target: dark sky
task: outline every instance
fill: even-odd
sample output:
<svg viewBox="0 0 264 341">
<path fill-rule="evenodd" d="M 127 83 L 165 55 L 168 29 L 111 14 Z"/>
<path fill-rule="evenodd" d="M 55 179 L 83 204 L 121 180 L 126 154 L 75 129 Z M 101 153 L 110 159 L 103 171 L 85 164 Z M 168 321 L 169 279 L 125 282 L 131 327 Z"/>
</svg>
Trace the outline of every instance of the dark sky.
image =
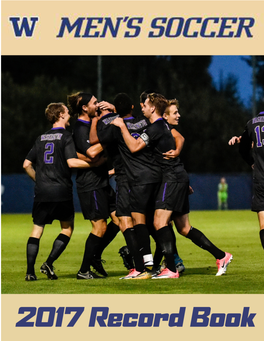
<svg viewBox="0 0 264 341">
<path fill-rule="evenodd" d="M 222 72 L 223 81 L 229 75 L 227 74 L 232 74 L 238 78 L 238 88 L 240 97 L 243 101 L 246 106 L 250 106 L 250 101 L 252 94 L 252 68 L 248 66 L 248 64 L 244 61 L 243 61 L 242 57 L 250 57 L 248 56 L 213 56 L 212 60 L 212 64 L 210 66 L 209 70 L 213 78 L 217 88 L 219 84 L 220 75 Z"/>
</svg>

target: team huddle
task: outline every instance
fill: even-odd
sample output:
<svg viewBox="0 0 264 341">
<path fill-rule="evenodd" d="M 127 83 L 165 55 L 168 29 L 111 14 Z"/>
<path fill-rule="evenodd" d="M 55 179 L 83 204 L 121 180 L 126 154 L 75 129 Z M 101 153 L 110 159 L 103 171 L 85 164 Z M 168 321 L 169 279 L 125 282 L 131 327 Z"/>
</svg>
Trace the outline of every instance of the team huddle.
<svg viewBox="0 0 264 341">
<path fill-rule="evenodd" d="M 104 250 L 121 230 L 127 245 L 119 250 L 129 273 L 120 279 L 155 279 L 178 278 L 185 269 L 183 262 L 178 253 L 173 223 L 178 232 L 199 247 L 209 252 L 216 260 L 217 270 L 216 277 L 224 274 L 233 256 L 217 247 L 199 230 L 191 225 L 189 219 L 189 196 L 193 191 L 189 184 L 189 177 L 179 156 L 184 145 L 184 137 L 175 129 L 179 122 L 179 104 L 177 100 L 167 100 L 163 95 L 150 91 L 144 91 L 140 97 L 140 102 L 143 115 L 133 115 L 134 106 L 130 97 L 124 93 L 117 94 L 113 104 L 104 101 L 100 102 L 91 94 L 81 92 L 67 96 L 67 106 L 63 103 L 50 103 L 45 112 L 47 119 L 52 125 L 51 129 L 38 137 L 33 147 L 26 157 L 23 166 L 28 175 L 35 181 L 35 192 L 32 216 L 33 220 L 33 228 L 27 243 L 27 268 L 25 280 L 30 281 L 36 280 L 35 263 L 39 248 L 39 242 L 46 224 L 50 224 L 56 219 L 60 221 L 61 231 L 54 242 L 49 256 L 39 270 L 51 279 L 57 279 L 53 265 L 54 261 L 62 254 L 70 240 L 74 229 L 74 211 L 71 174 L 71 168 L 77 168 L 76 185 L 83 217 L 91 222 L 92 229 L 86 241 L 82 260 L 76 279 L 90 279 L 107 277 L 107 273 L 102 264 L 101 256 Z M 70 117 L 74 115 L 78 116 L 72 133 L 66 130 Z M 116 187 L 115 192 L 109 184 L 109 174 L 115 174 Z M 155 242 L 155 253 L 151 249 L 150 235 Z M 107 225 L 108 217 L 112 219 Z"/>
</svg>

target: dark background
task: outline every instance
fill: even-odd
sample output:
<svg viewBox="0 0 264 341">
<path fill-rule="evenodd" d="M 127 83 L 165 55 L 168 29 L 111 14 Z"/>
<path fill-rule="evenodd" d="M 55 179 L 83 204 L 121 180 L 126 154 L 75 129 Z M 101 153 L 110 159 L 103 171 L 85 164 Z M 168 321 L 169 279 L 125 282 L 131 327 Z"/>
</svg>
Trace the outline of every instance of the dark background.
<svg viewBox="0 0 264 341">
<path fill-rule="evenodd" d="M 235 176 L 239 174 L 250 174 L 251 170 L 239 155 L 237 146 L 232 147 L 228 146 L 228 140 L 234 135 L 239 135 L 243 132 L 245 124 L 252 116 L 252 108 L 246 107 L 238 95 L 237 79 L 232 74 L 221 81 L 216 88 L 208 70 L 212 60 L 211 56 L 102 56 L 100 74 L 98 68 L 99 57 L 95 56 L 2 56 L 2 182 L 4 176 L 23 173 L 22 164 L 37 136 L 50 128 L 44 114 L 46 106 L 52 102 L 66 102 L 68 94 L 79 91 L 91 92 L 100 100 L 112 102 L 116 94 L 120 92 L 127 92 L 133 100 L 135 105 L 135 114 L 140 114 L 139 96 L 145 89 L 151 89 L 161 93 L 168 99 L 177 98 L 180 103 L 180 112 L 181 116 L 179 130 L 185 138 L 185 143 L 181 158 L 185 165 L 186 170 L 191 174 L 219 176 Z M 257 94 L 256 99 L 256 114 L 264 109 L 264 57 L 257 56 L 255 69 Z M 243 61 L 251 65 L 251 57 L 247 56 Z M 211 191 L 215 194 L 217 190 L 214 186 Z M 208 179 L 204 183 L 204 187 L 208 186 Z M 75 123 L 73 119 L 71 126 Z"/>
</svg>

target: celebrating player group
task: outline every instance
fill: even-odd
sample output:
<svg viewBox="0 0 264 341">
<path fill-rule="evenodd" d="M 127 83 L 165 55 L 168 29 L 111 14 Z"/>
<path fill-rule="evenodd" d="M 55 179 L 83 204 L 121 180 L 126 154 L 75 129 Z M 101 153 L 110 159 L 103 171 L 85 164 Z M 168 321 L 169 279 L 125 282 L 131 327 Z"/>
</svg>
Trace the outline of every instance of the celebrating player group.
<svg viewBox="0 0 264 341">
<path fill-rule="evenodd" d="M 112 105 L 105 101 L 99 102 L 94 95 L 82 92 L 75 93 L 67 96 L 67 106 L 63 103 L 50 103 L 45 112 L 48 121 L 52 124 L 52 128 L 38 137 L 33 147 L 26 157 L 23 166 L 28 175 L 35 181 L 35 192 L 32 216 L 33 220 L 33 228 L 27 243 L 27 268 L 25 281 L 36 281 L 35 264 L 39 249 L 39 242 L 46 224 L 50 224 L 56 219 L 60 221 L 61 231 L 55 240 L 50 253 L 40 269 L 50 279 L 57 279 L 53 264 L 67 247 L 74 230 L 74 211 L 71 174 L 71 168 L 77 168 L 76 187 L 84 220 L 90 220 L 92 229 L 86 240 L 79 269 L 75 269 L 77 280 L 84 280 L 104 278 L 108 275 L 103 266 L 101 256 L 104 250 L 115 237 L 120 230 L 123 235 L 125 246 L 118 250 L 128 271 L 121 280 L 152 279 L 177 279 L 185 269 L 183 262 L 178 253 L 173 223 L 178 232 L 199 247 L 209 252 L 216 260 L 216 276 L 224 275 L 233 257 L 231 254 L 220 249 L 214 244 L 198 229 L 192 226 L 189 220 L 189 196 L 193 191 L 189 184 L 189 177 L 179 156 L 184 145 L 184 138 L 176 129 L 179 122 L 179 103 L 176 99 L 168 100 L 161 94 L 147 90 L 140 95 L 141 113 L 133 116 L 134 105 L 130 97 L 124 93 L 117 94 Z M 264 161 L 257 144 L 261 140 L 262 129 L 259 127 L 259 141 L 251 140 L 248 130 L 252 130 L 250 125 L 243 137 L 232 137 L 230 144 L 240 142 L 242 154 L 254 168 L 255 174 L 263 174 L 259 168 Z M 263 179 L 258 179 L 254 189 L 258 195 L 254 202 L 253 209 L 258 212 L 263 247 L 264 217 Z M 78 116 L 72 133 L 66 130 L 71 116 Z M 115 175 L 115 192 L 109 184 L 109 177 Z M 253 159 L 249 158 L 252 141 L 256 147 Z M 155 250 L 151 250 L 150 236 L 155 242 Z M 264 123 L 263 112 L 256 125 Z"/>
</svg>

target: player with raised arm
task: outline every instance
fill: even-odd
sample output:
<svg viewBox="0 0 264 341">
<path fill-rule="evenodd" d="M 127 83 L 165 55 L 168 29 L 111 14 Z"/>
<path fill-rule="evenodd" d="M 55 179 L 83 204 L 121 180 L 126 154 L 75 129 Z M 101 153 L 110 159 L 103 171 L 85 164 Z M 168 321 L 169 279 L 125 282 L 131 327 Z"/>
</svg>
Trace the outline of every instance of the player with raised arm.
<svg viewBox="0 0 264 341">
<path fill-rule="evenodd" d="M 39 242 L 44 230 L 45 224 L 50 224 L 56 219 L 60 221 L 61 227 L 61 232 L 55 240 L 51 251 L 46 261 L 41 266 L 40 271 L 48 276 L 49 279 L 55 280 L 59 277 L 54 273 L 53 263 L 61 254 L 65 249 L 69 242 L 74 228 L 74 212 L 71 173 L 71 168 L 87 168 L 91 166 L 86 162 L 78 159 L 71 133 L 65 129 L 69 124 L 70 115 L 67 107 L 62 103 L 50 103 L 45 110 L 46 119 L 53 125 L 52 129 L 39 136 L 34 145 L 26 157 L 23 166 L 26 172 L 35 183 L 35 192 L 32 216 L 34 225 L 27 243 L 27 270 L 25 280 L 30 281 L 37 280 L 34 268 L 39 249 Z"/>
<path fill-rule="evenodd" d="M 100 260 L 94 263 L 95 256 L 104 243 L 104 245 L 110 242 L 108 238 L 106 243 L 103 238 L 107 230 L 113 229 L 115 232 L 114 237 L 119 230 L 118 223 L 118 219 L 115 215 L 115 200 L 113 196 L 113 192 L 109 184 L 108 173 L 107 166 L 105 164 L 85 170 L 78 170 L 76 178 L 77 191 L 84 219 L 90 220 L 92 224 L 92 230 L 86 241 L 82 264 L 77 275 L 77 279 L 85 279 L 102 278 L 90 270 L 91 264 L 102 276 L 108 276 L 102 265 Z M 73 132 L 73 137 L 76 149 L 80 156 L 85 157 L 96 158 L 103 151 L 103 147 L 99 144 L 91 146 L 89 140 L 89 136 L 92 118 L 96 116 L 98 107 L 98 101 L 92 94 L 79 92 L 68 96 L 68 106 L 71 112 L 79 116 L 75 124 Z M 107 220 L 111 213 L 112 221 L 107 225 Z"/>
<path fill-rule="evenodd" d="M 216 258 L 217 262 L 218 271 L 216 275 L 219 276 L 225 273 L 226 269 L 232 258 L 231 254 L 223 252 L 210 242 L 201 231 L 191 227 L 188 216 L 189 210 L 189 179 L 184 167 L 179 158 L 165 159 L 163 154 L 175 148 L 175 141 L 168 126 L 162 117 L 163 113 L 169 104 L 163 95 L 157 94 L 149 94 L 144 104 L 143 111 L 144 115 L 148 118 L 151 124 L 141 136 L 136 140 L 132 139 L 122 119 L 118 118 L 111 123 L 120 127 L 124 139 L 131 152 L 134 153 L 139 151 L 149 145 L 154 152 L 155 158 L 162 169 L 163 179 L 156 201 L 154 221 L 154 225 L 157 231 L 157 237 L 162 247 L 166 260 L 167 268 L 163 269 L 161 273 L 152 277 L 153 279 L 164 278 L 178 278 L 179 276 L 174 263 L 172 236 L 169 227 L 169 223 L 173 218 L 178 232 L 190 239 L 198 246 L 208 251 Z"/>
<path fill-rule="evenodd" d="M 255 117 L 247 122 L 245 129 L 242 135 L 238 137 L 236 136 L 232 137 L 229 141 L 229 145 L 234 145 L 235 143 L 239 143 L 239 152 L 243 158 L 253 170 L 253 193 L 251 206 L 251 210 L 257 213 L 258 217 L 260 230 L 259 235 L 262 247 L 264 250 L 264 148 L 263 144 L 264 140 L 264 111 L 261 112 Z"/>
<path fill-rule="evenodd" d="M 122 143 L 122 136 L 119 128 L 109 123 L 119 116 L 122 117 L 126 122 L 131 123 L 136 120 L 132 115 L 133 106 L 132 101 L 127 94 L 121 93 L 114 98 L 114 107 L 107 105 L 103 101 L 99 104 L 101 111 L 100 116 L 93 119 L 90 134 L 90 140 L 91 144 L 100 142 L 101 144 L 106 146 L 105 148 L 108 155 L 112 161 L 115 170 L 116 190 L 116 214 L 119 219 L 119 227 L 123 234 L 133 258 L 135 265 L 130 260 L 129 270 L 129 274 L 121 279 L 130 279 L 143 272 L 144 270 L 144 265 L 143 261 L 145 249 L 141 244 L 142 240 L 137 237 L 137 234 L 133 226 L 129 197 L 130 189 L 125 165 L 119 151 L 119 144 Z M 117 112 L 109 112 L 109 109 L 113 109 Z"/>
</svg>

